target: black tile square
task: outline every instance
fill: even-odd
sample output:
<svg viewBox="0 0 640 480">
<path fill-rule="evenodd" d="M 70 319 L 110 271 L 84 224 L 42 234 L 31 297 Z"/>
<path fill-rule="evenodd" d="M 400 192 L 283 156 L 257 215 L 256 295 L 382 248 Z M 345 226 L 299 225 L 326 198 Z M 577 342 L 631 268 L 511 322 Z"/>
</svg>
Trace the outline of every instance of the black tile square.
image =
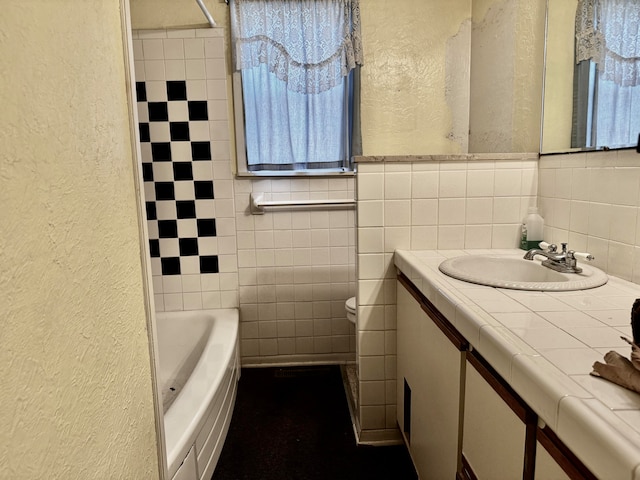
<svg viewBox="0 0 640 480">
<path fill-rule="evenodd" d="M 146 86 L 145 82 L 136 82 L 136 93 L 137 101 L 140 102 L 146 102 L 147 100 Z"/>
<path fill-rule="evenodd" d="M 181 273 L 180 266 L 180 257 L 170 257 L 168 258 L 161 258 L 161 262 L 162 272 L 163 275 L 178 275 Z"/>
<path fill-rule="evenodd" d="M 194 181 L 194 185 L 195 199 L 214 199 L 213 181 Z"/>
<path fill-rule="evenodd" d="M 152 159 L 154 161 L 171 161 L 172 159 L 170 144 L 169 142 L 163 142 L 161 143 L 151 143 L 151 147 Z"/>
<path fill-rule="evenodd" d="M 147 123 L 139 123 L 139 129 L 140 141 L 143 142 L 150 142 L 150 133 L 149 124 Z"/>
<path fill-rule="evenodd" d="M 187 141 L 190 139 L 189 132 L 189 126 L 188 122 L 170 122 L 170 131 L 171 141 Z"/>
<path fill-rule="evenodd" d="M 213 237 L 217 235 L 216 230 L 216 219 L 197 219 L 197 225 L 198 237 Z"/>
<path fill-rule="evenodd" d="M 177 224 L 177 220 L 158 220 L 158 228 L 159 238 L 178 238 Z"/>
<path fill-rule="evenodd" d="M 210 142 L 191 142 L 192 160 L 196 161 L 207 160 L 212 160 L 211 151 L 211 147 Z"/>
<path fill-rule="evenodd" d="M 198 245 L 197 238 L 180 238 L 179 241 L 179 246 L 180 256 L 193 256 L 198 255 Z"/>
<path fill-rule="evenodd" d="M 150 253 L 150 257 L 155 258 L 161 257 L 160 256 L 160 251 L 159 240 L 157 239 L 150 239 L 149 241 Z"/>
<path fill-rule="evenodd" d="M 143 179 L 145 182 L 149 182 L 153 181 L 153 165 L 154 164 L 145 162 L 143 163 L 142 164 L 142 169 Z"/>
<path fill-rule="evenodd" d="M 156 206 L 155 202 L 146 202 L 146 214 L 147 220 L 157 220 L 157 213 Z"/>
<path fill-rule="evenodd" d="M 219 265 L 217 256 L 202 256 L 199 258 L 200 264 L 200 273 L 219 273 Z"/>
<path fill-rule="evenodd" d="M 172 167 L 173 165 L 174 179 L 176 181 L 180 181 L 193 180 L 193 176 L 192 163 L 190 162 L 173 162 Z"/>
<path fill-rule="evenodd" d="M 207 101 L 189 101 L 188 104 L 189 120 L 194 121 L 204 120 L 208 120 L 208 116 Z"/>
<path fill-rule="evenodd" d="M 195 201 L 189 200 L 183 201 L 176 201 L 177 219 L 183 219 L 196 218 Z"/>
<path fill-rule="evenodd" d="M 149 120 L 150 122 L 155 121 L 168 121 L 168 111 L 167 102 L 148 102 Z"/>
<path fill-rule="evenodd" d="M 181 101 L 187 100 L 187 96 L 186 81 L 167 81 L 167 97 L 169 101 L 176 101 L 183 100 Z"/>
<path fill-rule="evenodd" d="M 175 190 L 173 182 L 155 182 L 155 186 L 156 200 L 175 200 Z"/>
</svg>

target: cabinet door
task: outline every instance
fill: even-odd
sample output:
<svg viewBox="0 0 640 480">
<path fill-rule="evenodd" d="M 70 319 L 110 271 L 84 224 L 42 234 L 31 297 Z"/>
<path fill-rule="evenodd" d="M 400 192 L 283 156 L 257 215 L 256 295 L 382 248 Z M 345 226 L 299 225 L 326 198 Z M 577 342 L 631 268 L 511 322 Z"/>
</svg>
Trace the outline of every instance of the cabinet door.
<svg viewBox="0 0 640 480">
<path fill-rule="evenodd" d="M 560 466 L 541 444 L 537 441 L 536 453 L 535 476 L 535 480 L 570 480 L 570 476 L 566 474 Z"/>
<path fill-rule="evenodd" d="M 496 377 L 489 376 L 489 371 L 476 361 L 468 361 L 466 369 L 463 438 L 462 451 L 464 461 L 479 480 L 488 480 L 531 479 L 533 474 L 532 455 L 525 455 L 525 451 L 532 452 L 532 444 L 527 451 L 527 437 L 531 443 L 535 436 L 535 415 L 522 404 L 510 397 L 508 402 L 504 397 L 509 395 Z M 481 369 L 484 375 L 479 372 L 476 366 Z M 470 355 L 468 360 L 474 360 Z M 517 411 L 514 411 L 514 403 Z"/>
<path fill-rule="evenodd" d="M 423 310 L 421 306 L 402 284 L 398 282 L 397 301 L 397 322 L 398 422 L 405 435 L 408 447 L 421 480 L 454 479 L 458 469 L 461 407 L 461 376 L 464 365 L 464 353 L 454 346 L 448 338 Z M 405 402 L 405 381 L 411 392 L 409 402 Z"/>
<path fill-rule="evenodd" d="M 548 426 L 537 428 L 536 436 L 537 440 L 536 457 L 536 463 L 535 480 L 596 480 L 596 478 L 582 462 L 567 447 Z"/>
</svg>

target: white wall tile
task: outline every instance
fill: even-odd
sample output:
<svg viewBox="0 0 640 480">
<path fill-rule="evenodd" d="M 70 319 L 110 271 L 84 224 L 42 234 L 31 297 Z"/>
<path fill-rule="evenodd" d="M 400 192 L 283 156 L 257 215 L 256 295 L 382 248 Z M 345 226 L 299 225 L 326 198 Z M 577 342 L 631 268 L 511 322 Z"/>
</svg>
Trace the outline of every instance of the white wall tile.
<svg viewBox="0 0 640 480">
<path fill-rule="evenodd" d="M 385 173 L 384 178 L 384 190 L 385 200 L 402 199 L 407 199 L 411 198 L 411 172 L 393 172 L 391 173 Z"/>
<path fill-rule="evenodd" d="M 414 199 L 411 203 L 411 226 L 424 226 L 437 225 L 438 221 L 438 199 Z"/>
<path fill-rule="evenodd" d="M 438 249 L 460 249 L 464 248 L 465 225 L 453 226 L 442 225 L 438 227 Z"/>
<path fill-rule="evenodd" d="M 613 169 L 609 168 L 590 168 L 588 172 L 589 200 L 593 202 L 604 203 L 611 203 L 613 199 L 613 188 L 615 188 L 613 184 Z"/>
<path fill-rule="evenodd" d="M 614 168 L 613 173 L 612 184 L 616 187 L 612 190 L 611 201 L 615 205 L 637 206 L 640 193 L 640 168 Z M 637 165 L 637 157 L 635 161 Z M 627 153 L 626 155 L 631 155 Z"/>
<path fill-rule="evenodd" d="M 609 274 L 631 281 L 633 277 L 633 264 L 635 247 L 628 244 L 610 241 L 608 247 L 608 260 L 607 267 Z"/>
<path fill-rule="evenodd" d="M 463 225 L 465 222 L 466 202 L 464 198 L 440 198 L 438 205 L 439 208 L 438 213 L 438 221 L 440 225 Z"/>
<path fill-rule="evenodd" d="M 589 225 L 589 203 L 580 201 L 571 201 L 571 212 L 570 229 L 578 233 L 587 234 Z"/>
<path fill-rule="evenodd" d="M 440 171 L 439 188 L 439 198 L 460 197 L 464 197 L 466 193 L 466 186 L 467 174 L 466 169 L 462 171 Z"/>
<path fill-rule="evenodd" d="M 369 405 L 361 406 L 360 413 L 360 421 L 362 429 L 381 429 L 385 428 L 386 422 L 386 411 L 385 406 L 379 405 L 373 406 Z M 361 401 L 365 402 L 366 398 Z"/>
<path fill-rule="evenodd" d="M 384 204 L 384 219 L 386 227 L 393 226 L 409 226 L 412 222 L 412 209 L 410 200 L 386 200 Z"/>
<path fill-rule="evenodd" d="M 384 348 L 385 346 L 384 339 L 385 331 L 359 331 L 358 334 L 358 350 L 360 355 L 384 355 Z"/>
<path fill-rule="evenodd" d="M 362 398 L 362 405 L 384 405 L 386 396 L 385 394 L 386 390 L 386 386 L 384 381 L 364 381 L 360 383 L 360 394 Z"/>
<path fill-rule="evenodd" d="M 386 227 L 384 233 L 384 251 L 390 253 L 394 252 L 397 249 L 406 249 L 410 248 L 411 242 L 411 227 Z"/>
<path fill-rule="evenodd" d="M 589 212 L 588 233 L 591 235 L 602 238 L 607 239 L 609 238 L 610 227 L 610 220 L 612 212 L 612 208 L 609 204 L 591 203 L 589 205 Z"/>
<path fill-rule="evenodd" d="M 143 39 L 142 42 L 143 55 L 145 60 L 164 60 L 163 39 Z"/>
<path fill-rule="evenodd" d="M 488 197 L 493 196 L 494 188 L 494 181 L 495 173 L 493 169 L 489 170 L 469 170 L 467 173 L 467 191 L 466 193 L 468 197 Z"/>
<path fill-rule="evenodd" d="M 383 173 L 358 173 L 357 180 L 357 196 L 359 201 L 366 200 L 374 200 L 383 198 L 385 181 Z"/>
<path fill-rule="evenodd" d="M 437 171 L 414 171 L 412 175 L 411 193 L 413 198 L 419 199 L 432 198 L 437 198 L 439 190 L 439 172 Z"/>
<path fill-rule="evenodd" d="M 465 249 L 484 248 L 492 248 L 492 225 L 467 225 L 465 228 L 465 240 L 464 247 Z"/>
<path fill-rule="evenodd" d="M 499 169 L 495 171 L 494 188 L 494 196 L 518 196 L 521 194 L 522 178 L 522 174 L 520 169 L 507 169 L 503 170 Z"/>
<path fill-rule="evenodd" d="M 493 220 L 493 198 L 475 198 L 466 200 L 466 225 L 490 224 Z"/>
<path fill-rule="evenodd" d="M 519 198 L 509 197 L 495 197 L 493 205 L 493 221 L 498 224 L 511 223 L 521 223 L 523 219 L 521 215 L 520 203 Z"/>
<path fill-rule="evenodd" d="M 160 60 L 144 60 L 144 76 L 146 81 L 152 80 L 158 81 L 165 80 L 165 70 L 164 61 Z"/>
<path fill-rule="evenodd" d="M 359 201 L 357 207 L 358 209 L 357 216 L 358 227 L 380 227 L 384 226 L 384 202 L 380 201 Z"/>
<path fill-rule="evenodd" d="M 417 250 L 432 249 L 436 249 L 438 240 L 438 226 L 413 226 L 411 230 L 411 249 Z"/>
</svg>

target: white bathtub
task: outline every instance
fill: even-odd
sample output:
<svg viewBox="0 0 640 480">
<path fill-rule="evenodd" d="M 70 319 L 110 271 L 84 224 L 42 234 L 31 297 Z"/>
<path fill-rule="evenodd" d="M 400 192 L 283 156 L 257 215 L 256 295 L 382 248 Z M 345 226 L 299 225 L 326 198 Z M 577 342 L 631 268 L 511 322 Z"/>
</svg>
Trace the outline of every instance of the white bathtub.
<svg viewBox="0 0 640 480">
<path fill-rule="evenodd" d="M 240 368 L 238 357 L 238 329 L 239 317 L 237 308 L 179 312 L 161 312 L 156 315 L 160 365 L 159 378 L 165 407 L 164 422 L 169 474 L 169 479 L 190 480 L 210 479 L 222 449 L 232 414 Z"/>
</svg>

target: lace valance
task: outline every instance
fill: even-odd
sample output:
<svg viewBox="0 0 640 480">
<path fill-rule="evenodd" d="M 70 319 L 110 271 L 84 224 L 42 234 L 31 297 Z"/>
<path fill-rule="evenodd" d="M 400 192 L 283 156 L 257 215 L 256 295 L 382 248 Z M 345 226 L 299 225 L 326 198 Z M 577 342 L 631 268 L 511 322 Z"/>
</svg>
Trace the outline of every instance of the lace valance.
<svg viewBox="0 0 640 480">
<path fill-rule="evenodd" d="M 602 79 L 611 81 L 622 86 L 633 86 L 640 85 L 640 1 L 632 0 L 579 0 L 576 18 L 576 63 L 585 60 L 591 60 L 598 64 L 598 71 Z"/>
<path fill-rule="evenodd" d="M 289 90 L 304 93 L 319 93 L 330 89 L 339 84 L 354 67 L 363 63 L 360 21 L 359 0 L 234 0 L 231 9 L 232 38 L 236 71 L 251 68 L 263 63 L 267 64 L 270 71 L 287 84 Z"/>
</svg>

